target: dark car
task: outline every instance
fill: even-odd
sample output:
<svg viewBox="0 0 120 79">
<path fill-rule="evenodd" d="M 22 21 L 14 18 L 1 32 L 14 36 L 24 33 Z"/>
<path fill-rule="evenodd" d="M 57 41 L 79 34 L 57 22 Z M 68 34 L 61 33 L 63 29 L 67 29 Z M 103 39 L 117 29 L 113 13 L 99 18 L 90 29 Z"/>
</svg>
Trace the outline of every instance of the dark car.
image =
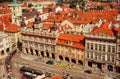
<svg viewBox="0 0 120 79">
<path fill-rule="evenodd" d="M 86 70 L 83 72 L 90 74 L 92 74 L 92 70 Z"/>
<path fill-rule="evenodd" d="M 54 61 L 52 60 L 48 60 L 46 63 L 46 64 L 53 65 L 54 63 Z"/>
<path fill-rule="evenodd" d="M 41 71 L 36 70 L 35 69 L 34 74 L 40 75 L 43 75 L 43 72 Z"/>
</svg>

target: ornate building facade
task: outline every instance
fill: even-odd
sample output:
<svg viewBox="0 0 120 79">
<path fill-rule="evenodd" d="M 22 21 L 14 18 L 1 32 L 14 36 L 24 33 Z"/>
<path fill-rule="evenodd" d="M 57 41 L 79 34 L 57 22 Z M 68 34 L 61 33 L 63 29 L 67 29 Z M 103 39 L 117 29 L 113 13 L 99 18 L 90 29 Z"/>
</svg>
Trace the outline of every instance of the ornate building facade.
<svg viewBox="0 0 120 79">
<path fill-rule="evenodd" d="M 83 67 L 85 60 L 85 59 L 84 55 L 85 57 L 84 53 L 85 55 L 84 47 L 84 36 L 80 35 L 70 34 L 60 34 L 58 38 L 56 48 L 55 49 L 57 61 L 58 60 L 61 61 L 59 60 L 70 62 L 71 64 L 71 62 L 75 64 L 82 65 Z"/>
<path fill-rule="evenodd" d="M 86 65 L 92 67 L 104 70 L 115 71 L 115 65 L 116 61 L 115 63 L 116 58 L 115 60 L 116 56 L 116 36 L 115 38 L 113 31 L 107 26 L 109 26 L 109 22 L 104 22 L 106 23 L 103 23 L 101 27 L 94 29 L 90 34 L 86 35 L 85 48 L 86 53 L 85 51 L 86 61 Z"/>
<path fill-rule="evenodd" d="M 116 57 L 117 55 L 116 60 L 116 70 L 119 74 L 120 72 L 120 29 L 118 27 L 117 31 L 117 35 L 116 46 Z"/>
<path fill-rule="evenodd" d="M 22 27 L 21 31 L 22 37 L 22 42 L 23 46 L 22 44 L 23 53 L 27 55 L 33 55 L 42 57 L 46 57 L 55 59 L 55 52 L 56 38 L 58 34 L 57 30 L 56 29 L 55 24 L 52 24 L 54 25 L 50 28 L 45 27 L 42 25 L 40 17 L 37 16 L 35 19 L 34 24 L 34 26 L 30 27 Z"/>
</svg>

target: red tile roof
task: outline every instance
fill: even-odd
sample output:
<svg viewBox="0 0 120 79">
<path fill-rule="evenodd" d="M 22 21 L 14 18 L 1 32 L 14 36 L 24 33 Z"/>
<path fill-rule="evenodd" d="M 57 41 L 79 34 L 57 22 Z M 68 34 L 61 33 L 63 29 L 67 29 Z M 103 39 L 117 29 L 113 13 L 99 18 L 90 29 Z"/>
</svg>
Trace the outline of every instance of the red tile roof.
<svg viewBox="0 0 120 79">
<path fill-rule="evenodd" d="M 100 5 L 104 7 L 104 9 L 107 9 L 105 10 L 110 9 L 111 9 L 109 5 L 105 3 L 103 3 Z"/>
<path fill-rule="evenodd" d="M 57 44 L 61 45 L 68 46 L 76 48 L 84 49 L 84 39 L 85 39 L 83 35 L 79 35 L 69 34 L 60 34 L 58 38 Z M 67 41 L 68 43 L 69 41 L 74 43 L 72 45 L 68 45 Z"/>
<path fill-rule="evenodd" d="M 101 4 L 98 2 L 92 2 L 90 1 L 85 4 L 88 6 L 99 6 Z"/>
<path fill-rule="evenodd" d="M 111 30 L 113 29 L 108 27 L 110 23 L 111 22 L 106 22 L 102 24 L 99 28 L 94 28 L 96 29 L 92 30 L 90 34 L 99 34 L 100 33 L 111 36 L 114 36 L 114 32 Z"/>
<path fill-rule="evenodd" d="M 62 77 L 58 76 L 54 75 L 56 76 L 53 76 L 49 79 L 64 79 Z"/>
<path fill-rule="evenodd" d="M 10 14 L 8 14 L 0 17 L 0 21 L 1 21 L 5 24 L 10 23 L 10 20 L 12 15 Z"/>
<path fill-rule="evenodd" d="M 51 13 L 51 16 L 50 16 L 46 19 L 42 21 L 47 22 L 54 22 L 54 21 L 58 23 L 61 23 L 63 19 L 62 16 L 63 15 L 56 15 L 56 17 L 53 13 L 53 16 Z"/>
<path fill-rule="evenodd" d="M 120 32 L 120 27 L 114 27 L 114 30 L 118 32 L 119 34 Z"/>
<path fill-rule="evenodd" d="M 11 9 L 9 8 L 3 8 L 1 9 L 0 10 L 0 14 L 4 14 L 11 13 Z"/>
<path fill-rule="evenodd" d="M 104 19 L 110 22 L 111 21 L 112 21 L 116 20 L 116 16 L 120 13 L 119 12 L 118 10 L 91 10 L 87 12 L 82 15 L 81 14 L 81 18 L 89 18 L 87 17 L 91 18 L 102 19 Z"/>
<path fill-rule="evenodd" d="M 0 21 L 0 31 L 3 30 L 3 26 L 4 28 L 2 21 Z"/>
<path fill-rule="evenodd" d="M 53 25 L 54 24 L 45 23 L 43 23 L 43 27 L 47 27 L 49 30 Z"/>
<path fill-rule="evenodd" d="M 27 25 L 27 26 L 32 27 L 33 27 L 34 23 L 29 21 Z"/>
<path fill-rule="evenodd" d="M 14 24 L 9 24 L 4 28 L 6 28 L 5 31 L 8 32 L 14 32 L 14 33 L 19 31 L 20 29 L 20 27 L 18 25 Z"/>
</svg>

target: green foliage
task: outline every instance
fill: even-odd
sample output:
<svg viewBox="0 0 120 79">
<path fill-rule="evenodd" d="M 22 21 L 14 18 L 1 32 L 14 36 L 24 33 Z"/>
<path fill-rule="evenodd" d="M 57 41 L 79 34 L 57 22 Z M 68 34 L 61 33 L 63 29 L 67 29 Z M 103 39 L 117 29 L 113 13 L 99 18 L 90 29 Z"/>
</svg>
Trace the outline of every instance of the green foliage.
<svg viewBox="0 0 120 79">
<path fill-rule="evenodd" d="M 74 6 L 79 5 L 82 7 L 79 7 L 83 9 L 85 5 L 85 4 L 84 0 L 70 0 L 70 7 L 75 8 Z"/>
<path fill-rule="evenodd" d="M 32 7 L 33 5 L 34 4 L 30 3 L 29 2 L 28 7 Z"/>
<path fill-rule="evenodd" d="M 27 10 L 23 9 L 22 8 L 22 12 L 25 12 Z"/>
<path fill-rule="evenodd" d="M 99 10 L 103 10 L 105 8 L 102 6 L 97 6 L 97 8 L 95 9 Z"/>
</svg>

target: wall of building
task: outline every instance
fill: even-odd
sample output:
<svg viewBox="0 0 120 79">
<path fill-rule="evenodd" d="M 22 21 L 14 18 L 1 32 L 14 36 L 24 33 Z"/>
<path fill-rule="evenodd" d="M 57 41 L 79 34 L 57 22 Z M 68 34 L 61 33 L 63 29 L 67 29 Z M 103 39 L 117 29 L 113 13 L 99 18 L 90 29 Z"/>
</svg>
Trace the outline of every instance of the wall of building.
<svg viewBox="0 0 120 79">
<path fill-rule="evenodd" d="M 85 55 L 85 51 L 81 49 L 73 48 L 68 46 L 56 45 L 55 50 L 57 60 L 61 61 L 59 60 L 61 60 L 65 61 L 70 62 L 81 65 L 84 65 L 85 57 L 84 53 Z M 69 59 L 69 60 L 68 61 L 68 59 Z"/>
</svg>

